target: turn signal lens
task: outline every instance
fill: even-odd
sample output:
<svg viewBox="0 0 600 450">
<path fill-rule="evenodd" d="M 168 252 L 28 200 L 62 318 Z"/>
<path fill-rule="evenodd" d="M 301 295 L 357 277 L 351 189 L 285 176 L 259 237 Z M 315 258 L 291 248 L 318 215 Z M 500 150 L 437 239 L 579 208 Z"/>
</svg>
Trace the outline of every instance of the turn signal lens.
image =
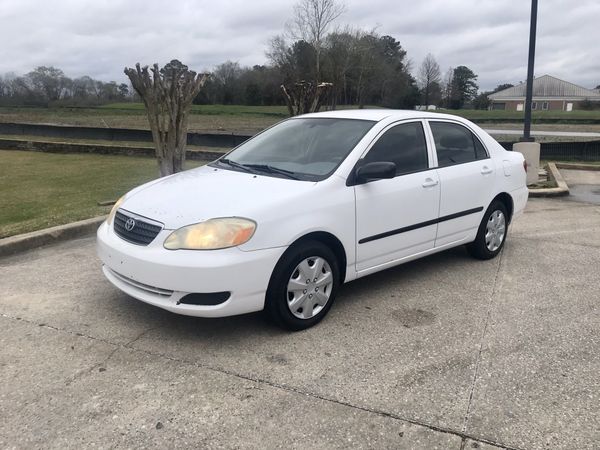
<svg viewBox="0 0 600 450">
<path fill-rule="evenodd" d="M 124 200 L 124 196 L 123 196 L 116 201 L 109 214 L 106 221 L 109 225 L 112 223 L 118 209 L 123 202 Z"/>
<path fill-rule="evenodd" d="M 180 228 L 169 235 L 164 243 L 164 248 L 172 250 L 182 249 L 197 250 L 211 250 L 222 249 L 241 245 L 248 241 L 254 234 L 256 227 L 256 223 L 248 219 L 232 217 L 234 218 L 217 218 Z"/>
</svg>

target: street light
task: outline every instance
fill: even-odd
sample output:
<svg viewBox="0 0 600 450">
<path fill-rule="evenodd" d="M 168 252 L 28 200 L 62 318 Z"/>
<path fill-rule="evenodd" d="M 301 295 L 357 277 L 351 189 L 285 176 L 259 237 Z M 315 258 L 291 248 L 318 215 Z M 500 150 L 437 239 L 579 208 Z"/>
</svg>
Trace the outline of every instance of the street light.
<svg viewBox="0 0 600 450">
<path fill-rule="evenodd" d="M 524 133 L 521 141 L 526 142 L 533 142 L 534 140 L 530 134 L 531 124 L 532 102 L 533 81 L 534 73 L 535 49 L 537 18 L 537 8 L 538 0 L 532 0 L 531 9 L 530 29 L 529 46 L 528 65 L 526 91 L 524 127 Z"/>
<path fill-rule="evenodd" d="M 531 185 L 538 182 L 538 177 L 540 158 L 540 143 L 534 141 L 530 134 L 531 124 L 532 99 L 535 51 L 536 30 L 537 18 L 537 0 L 532 0 L 531 9 L 530 37 L 529 44 L 528 71 L 527 77 L 525 107 L 524 130 L 523 136 L 520 138 L 520 142 L 513 144 L 513 150 L 518 151 L 522 153 L 527 163 L 527 184 Z"/>
</svg>

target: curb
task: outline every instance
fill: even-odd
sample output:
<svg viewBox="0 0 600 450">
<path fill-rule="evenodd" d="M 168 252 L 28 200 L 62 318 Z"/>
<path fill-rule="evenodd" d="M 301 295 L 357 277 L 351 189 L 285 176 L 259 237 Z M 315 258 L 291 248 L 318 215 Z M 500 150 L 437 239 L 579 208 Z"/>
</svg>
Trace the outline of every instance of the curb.
<svg viewBox="0 0 600 450">
<path fill-rule="evenodd" d="M 41 230 L 0 239 L 0 257 L 12 255 L 49 244 L 63 241 L 87 235 L 94 233 L 107 216 L 105 215 L 80 221 L 48 228 Z"/>
<path fill-rule="evenodd" d="M 548 163 L 549 174 L 556 182 L 558 186 L 554 188 L 540 189 L 529 189 L 529 197 L 553 197 L 564 196 L 569 195 L 569 190 L 568 186 L 564 180 L 557 167 L 555 163 Z"/>
<path fill-rule="evenodd" d="M 556 167 L 560 169 L 582 170 L 599 171 L 600 171 L 600 165 L 596 164 L 596 165 L 592 164 L 578 163 L 564 163 L 560 162 L 562 163 L 555 163 Z"/>
</svg>

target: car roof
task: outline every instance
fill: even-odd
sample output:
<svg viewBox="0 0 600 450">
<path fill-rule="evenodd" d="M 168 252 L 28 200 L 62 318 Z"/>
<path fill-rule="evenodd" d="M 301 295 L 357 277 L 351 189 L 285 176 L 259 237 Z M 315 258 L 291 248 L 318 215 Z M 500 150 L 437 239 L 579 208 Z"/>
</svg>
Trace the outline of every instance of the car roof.
<svg viewBox="0 0 600 450">
<path fill-rule="evenodd" d="M 296 117 L 311 118 L 330 118 L 349 119 L 379 121 L 390 118 L 396 120 L 427 118 L 434 119 L 452 119 L 464 121 L 464 119 L 455 115 L 428 112 L 424 111 L 410 110 L 378 109 L 345 109 L 307 114 Z"/>
</svg>

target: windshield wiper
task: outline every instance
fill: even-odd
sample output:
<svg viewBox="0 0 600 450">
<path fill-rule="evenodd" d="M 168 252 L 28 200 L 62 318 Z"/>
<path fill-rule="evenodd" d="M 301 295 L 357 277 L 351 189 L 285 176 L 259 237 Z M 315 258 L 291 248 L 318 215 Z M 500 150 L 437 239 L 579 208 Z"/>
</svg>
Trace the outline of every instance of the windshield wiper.
<svg viewBox="0 0 600 450">
<path fill-rule="evenodd" d="M 246 164 L 245 167 L 246 167 L 266 172 L 279 174 L 295 180 L 301 180 L 296 174 L 296 172 L 291 171 L 284 169 L 279 168 L 266 164 Z"/>
<path fill-rule="evenodd" d="M 228 159 L 227 158 L 223 158 L 218 160 L 219 163 L 222 163 L 242 170 L 246 172 L 255 174 L 256 172 L 245 165 L 236 162 Z"/>
</svg>

